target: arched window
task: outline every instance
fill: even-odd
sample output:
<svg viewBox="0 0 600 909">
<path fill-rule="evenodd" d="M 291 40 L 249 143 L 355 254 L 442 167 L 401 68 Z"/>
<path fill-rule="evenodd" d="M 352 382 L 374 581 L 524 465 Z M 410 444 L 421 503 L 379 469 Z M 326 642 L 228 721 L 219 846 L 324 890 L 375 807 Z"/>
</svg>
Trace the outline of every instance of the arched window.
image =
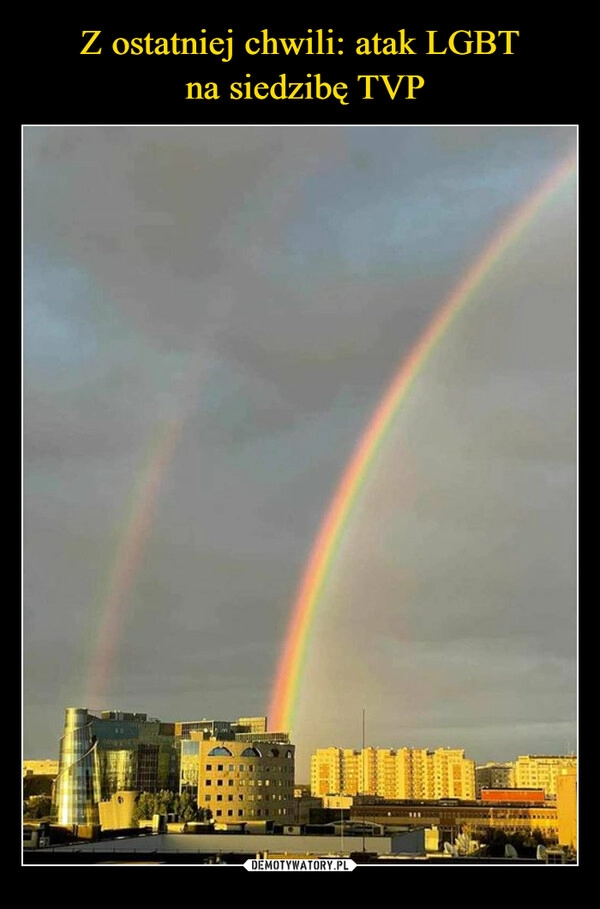
<svg viewBox="0 0 600 909">
<path fill-rule="evenodd" d="M 293 753 L 291 750 L 287 750 L 286 753 L 286 758 L 291 759 L 293 758 Z"/>
<path fill-rule="evenodd" d="M 232 756 L 232 752 L 224 746 L 217 746 L 209 752 L 208 756 Z"/>
<path fill-rule="evenodd" d="M 243 751 L 242 754 L 243 757 L 260 757 L 262 756 L 259 750 L 253 747 L 249 747 Z"/>
<path fill-rule="evenodd" d="M 271 757 L 275 757 L 275 758 L 279 757 L 280 754 L 279 749 L 275 748 L 271 749 L 270 748 L 269 755 Z"/>
</svg>

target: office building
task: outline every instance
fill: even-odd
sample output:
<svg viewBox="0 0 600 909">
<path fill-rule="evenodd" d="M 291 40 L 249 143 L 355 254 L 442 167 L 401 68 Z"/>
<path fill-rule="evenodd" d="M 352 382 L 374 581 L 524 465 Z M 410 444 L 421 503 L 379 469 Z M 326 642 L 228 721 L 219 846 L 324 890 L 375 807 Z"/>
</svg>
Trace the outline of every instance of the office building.
<svg viewBox="0 0 600 909">
<path fill-rule="evenodd" d="M 180 792 L 188 792 L 200 806 L 209 810 L 216 824 L 229 825 L 257 821 L 271 821 L 278 824 L 290 823 L 295 817 L 294 788 L 295 749 L 288 741 L 263 741 L 258 733 L 252 742 L 241 739 L 205 739 L 203 732 L 192 732 L 189 739 L 181 741 Z"/>
<path fill-rule="evenodd" d="M 192 733 L 202 733 L 203 737 L 207 739 L 234 740 L 238 735 L 243 734 L 254 736 L 265 734 L 267 730 L 267 717 L 241 717 L 237 721 L 208 719 L 192 721 L 176 721 L 175 726 L 175 734 L 178 739 L 189 739 Z"/>
<path fill-rule="evenodd" d="M 68 825 L 94 825 L 99 823 L 98 804 L 101 798 L 99 774 L 96 751 L 97 741 L 92 731 L 92 719 L 85 708 L 67 708 L 63 735 L 60 741 L 59 754 L 59 771 L 55 785 L 55 802 L 59 824 Z"/>
<path fill-rule="evenodd" d="M 98 824 L 98 803 L 121 791 L 158 791 L 162 789 L 176 790 L 178 778 L 178 750 L 176 746 L 174 723 L 164 723 L 143 713 L 131 713 L 109 710 L 98 713 L 82 708 L 68 708 L 66 712 L 65 729 L 60 745 L 59 770 L 55 786 L 55 803 L 60 824 Z"/>
</svg>

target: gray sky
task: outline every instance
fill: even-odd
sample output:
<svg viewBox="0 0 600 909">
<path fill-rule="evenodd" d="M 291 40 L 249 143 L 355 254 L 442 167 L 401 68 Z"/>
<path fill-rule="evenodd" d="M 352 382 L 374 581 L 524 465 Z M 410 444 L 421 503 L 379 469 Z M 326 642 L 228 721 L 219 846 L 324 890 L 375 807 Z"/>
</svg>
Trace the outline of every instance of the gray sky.
<svg viewBox="0 0 600 909">
<path fill-rule="evenodd" d="M 66 705 L 145 711 L 164 720 L 265 714 L 281 644 L 314 537 L 351 451 L 404 356 L 497 229 L 576 146 L 574 127 L 25 127 L 24 138 L 24 757 L 55 757 Z M 511 759 L 520 753 L 562 752 L 576 747 L 576 551 L 575 542 L 576 292 L 575 181 L 571 178 L 522 233 L 454 323 L 417 378 L 364 489 L 315 617 L 293 738 L 299 745 L 298 780 L 307 780 L 307 755 L 318 746 L 360 747 L 362 708 L 367 712 L 367 743 L 383 747 L 464 747 L 475 761 Z M 101 682 L 92 687 L 101 703 L 90 704 L 90 668 L 103 646 Z"/>
</svg>

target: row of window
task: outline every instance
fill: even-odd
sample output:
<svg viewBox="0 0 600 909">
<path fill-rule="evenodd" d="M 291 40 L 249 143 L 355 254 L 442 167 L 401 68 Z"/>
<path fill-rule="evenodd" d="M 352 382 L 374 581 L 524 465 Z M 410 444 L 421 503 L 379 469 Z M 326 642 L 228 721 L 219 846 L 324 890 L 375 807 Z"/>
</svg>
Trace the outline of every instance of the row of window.
<svg viewBox="0 0 600 909">
<path fill-rule="evenodd" d="M 232 779 L 225 780 L 221 779 L 214 780 L 210 779 L 205 779 L 204 784 L 207 788 L 214 784 L 218 787 L 224 787 L 226 781 L 229 788 L 235 785 L 239 787 L 245 786 L 254 787 L 254 786 L 261 787 L 263 786 L 268 787 L 272 785 L 282 787 L 287 782 L 281 779 L 272 781 L 269 779 L 261 780 L 263 779 L 254 780 L 256 779 L 240 779 L 236 780 Z M 292 785 L 292 779 L 290 778 L 288 785 Z"/>
<path fill-rule="evenodd" d="M 288 773 L 290 772 L 290 768 L 284 765 L 275 765 L 271 766 L 267 765 L 260 765 L 260 770 L 263 772 L 275 772 Z M 256 766 L 251 764 L 246 768 L 246 764 L 241 764 L 237 765 L 233 764 L 227 764 L 227 771 L 232 772 L 234 771 L 245 772 L 247 768 L 248 772 L 254 772 Z M 211 764 L 206 764 L 206 770 L 211 771 L 216 770 L 217 772 L 221 772 L 225 771 L 225 764 L 219 764 L 215 765 Z"/>
<path fill-rule="evenodd" d="M 264 795 L 258 794 L 255 797 L 252 793 L 247 796 L 247 801 L 262 801 L 260 800 L 269 801 L 269 800 L 276 801 L 287 800 L 288 796 L 275 794 L 271 795 L 267 794 Z M 212 798 L 211 794 L 207 794 L 203 797 L 205 802 L 210 802 Z M 217 794 L 215 798 L 216 802 L 224 801 L 223 795 Z M 235 795 L 227 795 L 227 801 L 231 802 L 235 800 Z M 238 801 L 244 801 L 244 794 L 239 794 L 237 798 Z"/>
<path fill-rule="evenodd" d="M 246 811 L 241 809 L 237 811 L 237 817 L 242 817 L 245 815 L 252 817 L 259 817 L 264 816 L 265 818 L 272 817 L 276 815 L 283 816 L 287 815 L 289 813 L 287 809 L 280 809 L 273 811 L 266 808 L 263 815 L 262 809 L 257 809 L 255 814 L 253 809 Z M 219 809 L 215 813 L 215 817 L 224 817 L 223 810 Z M 234 810 L 227 810 L 227 811 L 225 816 L 232 817 L 234 816 Z"/>
<path fill-rule="evenodd" d="M 182 753 L 186 755 L 200 754 L 200 741 L 182 741 Z M 294 754 L 292 750 L 288 749 L 283 752 L 278 748 L 271 748 L 265 752 L 265 756 L 276 758 L 284 757 L 287 759 L 293 759 Z M 208 752 L 208 756 L 225 756 L 234 757 L 233 753 L 227 746 L 217 746 Z M 241 757 L 255 757 L 259 758 L 263 757 L 263 752 L 254 746 L 250 746 L 241 752 Z"/>
</svg>

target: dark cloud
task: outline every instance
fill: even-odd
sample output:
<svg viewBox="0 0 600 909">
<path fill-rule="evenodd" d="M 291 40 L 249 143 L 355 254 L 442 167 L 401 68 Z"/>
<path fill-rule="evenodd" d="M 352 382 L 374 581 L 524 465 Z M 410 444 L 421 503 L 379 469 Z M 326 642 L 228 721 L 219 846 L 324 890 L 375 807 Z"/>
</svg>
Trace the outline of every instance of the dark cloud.
<svg viewBox="0 0 600 909">
<path fill-rule="evenodd" d="M 148 503 L 148 523 L 120 605 L 121 622 L 106 703 L 172 719 L 265 713 L 278 655 L 302 570 L 335 485 L 376 403 L 422 331 L 493 234 L 576 143 L 572 127 L 330 128 L 27 127 L 24 136 L 25 751 L 29 757 L 56 755 L 64 707 L 84 699 L 86 675 L 101 632 L 109 582 L 134 517 Z M 296 730 L 302 762 L 312 747 L 360 744 L 360 708 L 366 706 L 374 745 L 466 746 L 479 760 L 509 758 L 528 751 L 561 750 L 574 734 L 575 618 L 575 223 L 573 190 L 567 186 L 511 247 L 422 370 L 357 504 L 315 626 Z M 158 459 L 170 432 L 174 451 Z M 151 496 L 147 471 L 158 474 Z"/>
</svg>

